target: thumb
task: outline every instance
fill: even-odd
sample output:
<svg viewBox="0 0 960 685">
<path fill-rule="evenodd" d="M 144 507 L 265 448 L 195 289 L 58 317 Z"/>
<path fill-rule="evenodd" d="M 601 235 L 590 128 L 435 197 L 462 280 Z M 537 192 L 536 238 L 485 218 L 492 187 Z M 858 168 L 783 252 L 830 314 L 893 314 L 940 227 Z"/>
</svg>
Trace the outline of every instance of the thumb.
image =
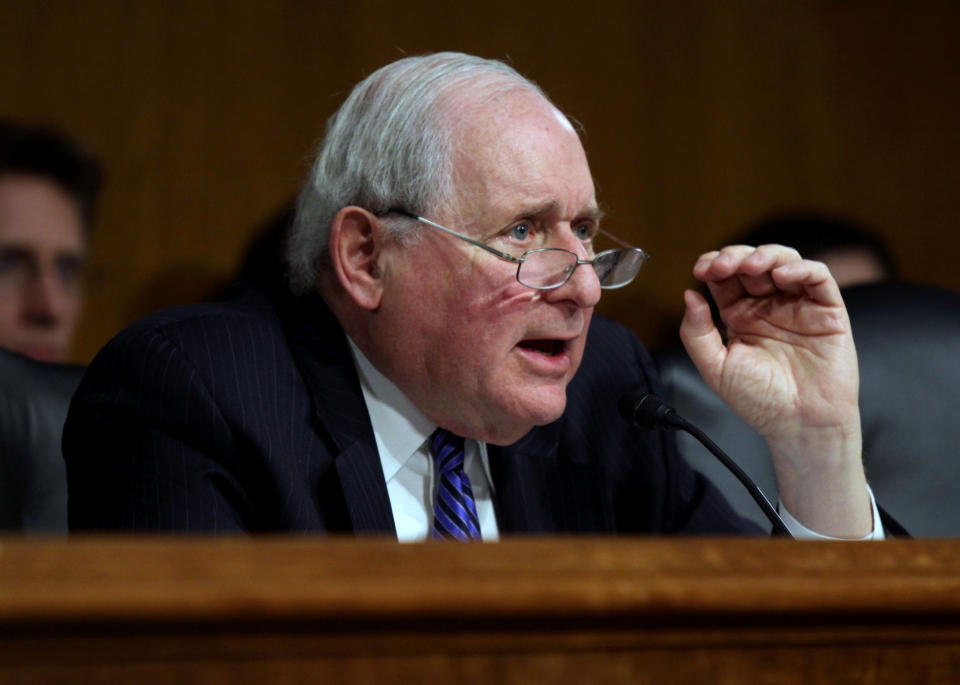
<svg viewBox="0 0 960 685">
<path fill-rule="evenodd" d="M 690 357 L 708 386 L 718 393 L 724 363 L 727 355 L 727 350 L 723 344 L 720 333 L 713 322 L 708 304 L 703 296 L 692 290 L 686 290 L 684 294 L 685 312 L 680 328 L 680 337 Z"/>
</svg>

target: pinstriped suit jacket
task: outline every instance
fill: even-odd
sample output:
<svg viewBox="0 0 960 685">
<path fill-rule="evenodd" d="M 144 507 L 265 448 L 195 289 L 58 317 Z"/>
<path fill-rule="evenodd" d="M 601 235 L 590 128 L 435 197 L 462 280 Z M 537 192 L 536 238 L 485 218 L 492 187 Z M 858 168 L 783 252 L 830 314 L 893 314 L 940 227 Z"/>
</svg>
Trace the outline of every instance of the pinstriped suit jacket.
<svg viewBox="0 0 960 685">
<path fill-rule="evenodd" d="M 63 434 L 69 493 L 69 522 L 72 529 L 206 531 L 303 531 L 395 534 L 384 478 L 359 383 L 342 329 L 318 296 L 272 302 L 257 291 L 249 291 L 228 302 L 179 308 L 150 315 L 116 337 L 97 355 L 74 398 Z M 501 532 L 731 533 L 760 531 L 733 513 L 721 495 L 678 457 L 672 434 L 634 428 L 620 418 L 615 405 L 622 392 L 635 387 L 661 391 L 652 362 L 642 345 L 625 329 L 596 315 L 593 320 L 582 366 L 569 387 L 567 411 L 559 421 L 533 430 L 513 446 L 489 448 L 498 523 Z"/>
</svg>

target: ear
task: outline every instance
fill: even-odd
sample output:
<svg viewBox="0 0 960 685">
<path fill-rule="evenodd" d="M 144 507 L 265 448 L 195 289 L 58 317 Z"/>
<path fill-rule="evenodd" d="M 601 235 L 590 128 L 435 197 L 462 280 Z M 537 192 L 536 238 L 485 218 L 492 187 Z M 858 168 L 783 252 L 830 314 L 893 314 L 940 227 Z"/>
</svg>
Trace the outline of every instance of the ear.
<svg viewBox="0 0 960 685">
<path fill-rule="evenodd" d="M 365 309 L 374 310 L 380 305 L 383 287 L 378 261 L 383 244 L 384 232 L 375 215 L 359 207 L 349 206 L 340 210 L 335 216 L 331 225 L 329 248 L 331 261 L 338 280 L 346 293 L 356 304 Z"/>
</svg>

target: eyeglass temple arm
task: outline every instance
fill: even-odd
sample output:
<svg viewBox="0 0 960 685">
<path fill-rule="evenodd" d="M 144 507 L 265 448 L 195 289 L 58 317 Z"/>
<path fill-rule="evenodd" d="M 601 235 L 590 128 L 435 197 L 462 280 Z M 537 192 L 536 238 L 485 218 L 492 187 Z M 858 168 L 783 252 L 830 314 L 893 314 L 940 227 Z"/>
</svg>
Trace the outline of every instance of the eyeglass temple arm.
<svg viewBox="0 0 960 685">
<path fill-rule="evenodd" d="M 401 209 L 391 209 L 384 213 L 396 213 L 438 229 L 472 244 L 502 259 L 510 262 L 519 264 L 523 262 L 524 260 L 502 252 L 498 250 L 430 220 L 416 215 Z"/>
<path fill-rule="evenodd" d="M 636 248 L 618 237 L 610 232 L 598 227 L 598 232 L 612 240 L 619 245 L 624 248 L 631 249 L 636 249 Z"/>
</svg>

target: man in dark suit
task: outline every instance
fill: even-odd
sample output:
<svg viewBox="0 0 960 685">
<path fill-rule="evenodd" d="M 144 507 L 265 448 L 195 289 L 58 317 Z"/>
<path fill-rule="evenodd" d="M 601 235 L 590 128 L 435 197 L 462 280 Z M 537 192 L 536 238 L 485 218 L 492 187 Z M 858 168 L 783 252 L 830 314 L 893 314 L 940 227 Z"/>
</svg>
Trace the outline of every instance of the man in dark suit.
<svg viewBox="0 0 960 685">
<path fill-rule="evenodd" d="M 393 533 L 403 541 L 435 536 L 494 539 L 502 532 L 731 532 L 750 529 L 709 485 L 684 466 L 669 435 L 634 428 L 617 416 L 616 401 L 627 388 L 660 389 L 645 349 L 624 328 L 591 316 L 603 287 L 622 287 L 636 275 L 646 255 L 631 248 L 595 254 L 600 215 L 585 154 L 573 126 L 536 87 L 504 64 L 446 52 L 389 64 L 360 83 L 333 118 L 300 202 L 288 249 L 292 298 L 270 301 L 252 292 L 231 302 L 159 313 L 119 335 L 94 361 L 72 407 L 64 437 L 73 528 L 365 531 Z M 702 298 L 690 291 L 681 335 L 708 382 L 767 437 L 775 457 L 782 501 L 796 530 L 852 539 L 880 532 L 861 466 L 856 362 L 846 312 L 827 269 L 779 246 L 735 247 L 701 256 L 693 273 L 709 284 L 734 335 L 724 347 Z"/>
</svg>

